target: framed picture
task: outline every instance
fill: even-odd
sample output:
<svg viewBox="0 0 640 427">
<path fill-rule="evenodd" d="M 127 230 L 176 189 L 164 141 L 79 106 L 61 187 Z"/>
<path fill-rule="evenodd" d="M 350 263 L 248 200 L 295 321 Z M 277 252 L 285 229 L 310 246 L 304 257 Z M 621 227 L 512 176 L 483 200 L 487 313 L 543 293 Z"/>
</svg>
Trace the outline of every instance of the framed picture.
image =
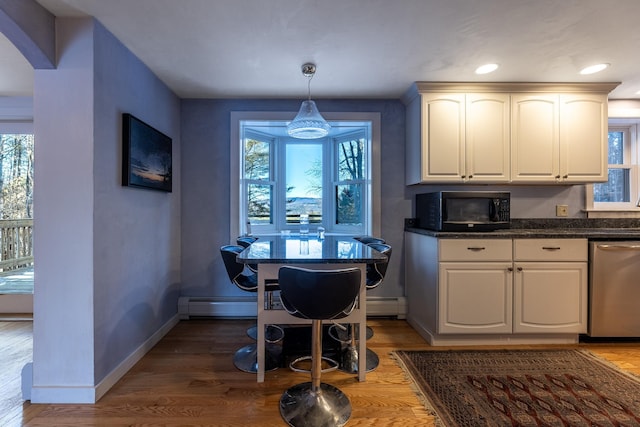
<svg viewBox="0 0 640 427">
<path fill-rule="evenodd" d="M 128 113 L 124 113 L 122 126 L 123 134 L 122 185 L 125 186 L 145 188 L 168 192 L 172 192 L 172 139 Z"/>
</svg>

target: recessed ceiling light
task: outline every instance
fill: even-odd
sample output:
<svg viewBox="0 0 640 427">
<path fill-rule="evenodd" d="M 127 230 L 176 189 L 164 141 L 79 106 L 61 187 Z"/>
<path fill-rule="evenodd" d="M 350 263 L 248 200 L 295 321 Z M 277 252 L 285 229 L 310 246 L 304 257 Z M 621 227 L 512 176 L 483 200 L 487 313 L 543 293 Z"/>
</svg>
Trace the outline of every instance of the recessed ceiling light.
<svg viewBox="0 0 640 427">
<path fill-rule="evenodd" d="M 580 74 L 584 75 L 593 74 L 601 71 L 609 67 L 610 64 L 606 63 L 600 63 L 602 64 L 597 64 L 589 66 L 585 68 L 580 71 Z"/>
<path fill-rule="evenodd" d="M 477 74 L 485 74 L 490 73 L 496 70 L 499 66 L 500 65 L 493 63 L 489 63 L 491 64 L 486 64 L 479 67 L 475 70 L 476 75 Z"/>
</svg>

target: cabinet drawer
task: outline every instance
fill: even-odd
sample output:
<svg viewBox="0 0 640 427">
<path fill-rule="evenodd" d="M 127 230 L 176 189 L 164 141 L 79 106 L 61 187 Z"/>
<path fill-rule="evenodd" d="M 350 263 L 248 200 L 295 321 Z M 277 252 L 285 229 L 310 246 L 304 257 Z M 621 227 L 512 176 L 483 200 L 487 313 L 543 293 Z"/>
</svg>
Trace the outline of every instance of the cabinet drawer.
<svg viewBox="0 0 640 427">
<path fill-rule="evenodd" d="M 588 257 L 588 250 L 587 239 L 514 239 L 514 261 L 587 261 Z"/>
<path fill-rule="evenodd" d="M 439 258 L 440 261 L 463 261 L 467 262 L 480 261 L 512 261 L 512 239 L 440 239 Z"/>
</svg>

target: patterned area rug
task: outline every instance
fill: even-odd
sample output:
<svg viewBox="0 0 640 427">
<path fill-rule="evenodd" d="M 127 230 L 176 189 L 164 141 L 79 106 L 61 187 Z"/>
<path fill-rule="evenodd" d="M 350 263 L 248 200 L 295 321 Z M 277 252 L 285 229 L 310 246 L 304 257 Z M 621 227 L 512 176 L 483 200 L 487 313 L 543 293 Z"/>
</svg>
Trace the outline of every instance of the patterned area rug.
<svg viewBox="0 0 640 427">
<path fill-rule="evenodd" d="M 495 351 L 457 350 L 442 351 L 394 351 L 395 357 L 414 382 L 429 408 L 437 418 L 437 425 L 450 427 L 475 426 L 640 426 L 640 379 L 617 368 L 587 351 L 579 350 L 499 350 Z"/>
</svg>

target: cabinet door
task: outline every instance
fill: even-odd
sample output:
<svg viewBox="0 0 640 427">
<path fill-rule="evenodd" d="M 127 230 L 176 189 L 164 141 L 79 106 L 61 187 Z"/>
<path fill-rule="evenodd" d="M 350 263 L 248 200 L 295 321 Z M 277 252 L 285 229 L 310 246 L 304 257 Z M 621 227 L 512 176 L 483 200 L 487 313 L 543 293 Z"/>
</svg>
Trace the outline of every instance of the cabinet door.
<svg viewBox="0 0 640 427">
<path fill-rule="evenodd" d="M 568 182 L 606 182 L 608 178 L 608 146 L 607 137 L 608 127 L 607 96 L 598 94 L 562 94 L 560 99 L 560 172 L 562 180 Z"/>
<path fill-rule="evenodd" d="M 439 292 L 438 333 L 474 334 L 493 333 L 512 333 L 512 280 L 511 263 L 475 263 L 454 262 L 439 264 Z"/>
<path fill-rule="evenodd" d="M 466 140 L 465 152 L 466 180 L 472 183 L 499 182 L 508 182 L 510 178 L 510 98 L 509 94 L 492 93 L 466 94 Z"/>
<path fill-rule="evenodd" d="M 422 94 L 422 150 L 421 154 L 422 176 L 422 182 L 462 182 L 464 174 L 465 136 L 464 126 L 465 120 L 465 94 Z"/>
<path fill-rule="evenodd" d="M 587 324 L 587 262 L 534 262 L 532 263 L 515 263 L 514 292 L 514 332 L 539 333 L 585 333 Z"/>
<path fill-rule="evenodd" d="M 512 182 L 530 182 L 551 183 L 556 182 L 560 179 L 559 164 L 559 132 L 558 113 L 559 96 L 555 94 L 531 94 L 525 95 L 515 94 L 511 96 L 512 114 L 511 141 L 512 145 L 511 168 Z"/>
</svg>

